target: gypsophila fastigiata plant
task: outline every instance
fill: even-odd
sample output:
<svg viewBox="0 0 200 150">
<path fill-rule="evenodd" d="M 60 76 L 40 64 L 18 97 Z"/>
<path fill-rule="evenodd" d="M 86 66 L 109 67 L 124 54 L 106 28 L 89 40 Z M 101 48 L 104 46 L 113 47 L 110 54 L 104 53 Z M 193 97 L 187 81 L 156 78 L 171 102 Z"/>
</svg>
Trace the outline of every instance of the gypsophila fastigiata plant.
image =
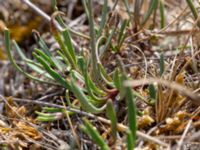
<svg viewBox="0 0 200 150">
<path fill-rule="evenodd" d="M 117 4 L 117 1 L 113 8 L 108 8 L 108 0 L 104 0 L 99 24 L 95 22 L 94 17 L 92 0 L 82 0 L 89 23 L 89 36 L 74 31 L 67 26 L 62 19 L 63 13 L 59 12 L 55 0 L 52 0 L 52 7 L 55 12 L 51 17 L 50 25 L 51 27 L 51 33 L 55 40 L 59 44 L 59 48 L 56 54 L 52 54 L 42 38 L 38 36 L 38 45 L 40 46 L 33 51 L 34 60 L 27 58 L 16 42 L 12 40 L 12 42 L 20 57 L 37 75 L 33 75 L 23 70 L 15 61 L 12 55 L 11 49 L 10 32 L 6 28 L 4 32 L 6 49 L 10 62 L 16 69 L 27 77 L 42 84 L 47 84 L 53 86 L 58 86 L 66 90 L 65 95 L 66 105 L 70 107 L 82 110 L 88 113 L 97 114 L 105 114 L 111 123 L 111 135 L 115 142 L 117 141 L 118 131 L 117 127 L 118 121 L 116 109 L 114 105 L 115 101 L 126 103 L 128 122 L 128 128 L 125 134 L 127 135 L 127 149 L 132 150 L 135 146 L 137 126 L 136 125 L 136 120 L 137 112 L 135 102 L 136 97 L 143 97 L 130 87 L 124 87 L 123 82 L 129 79 L 120 59 L 118 57 L 119 64 L 111 74 L 108 74 L 106 68 L 102 65 L 101 60 L 106 51 L 110 49 L 114 52 L 119 52 L 122 47 L 127 35 L 127 28 L 132 24 L 132 16 L 138 16 L 133 19 L 136 25 L 142 28 L 156 10 L 159 5 L 160 7 L 161 29 L 165 26 L 163 1 L 154 0 L 149 4 L 149 8 L 142 18 L 138 17 L 140 13 L 140 5 L 143 5 L 137 0 L 135 2 L 136 7 L 134 14 L 129 7 L 129 2 L 125 0 L 124 3 L 129 19 L 121 20 L 114 14 L 114 10 Z M 39 121 L 53 121 L 61 119 L 69 115 L 75 114 L 65 109 L 63 109 L 44 107 L 42 112 L 36 112 Z M 107 142 L 103 138 L 101 135 L 90 122 L 90 121 L 84 118 L 83 120 L 84 124 L 80 128 L 96 142 L 99 147 L 106 150 L 110 149 Z M 78 54 L 75 51 L 74 42 L 71 36 L 71 34 L 87 39 L 90 44 L 89 46 L 90 54 L 89 58 L 82 53 Z M 152 84 L 149 88 L 151 99 L 156 100 L 156 91 Z M 161 59 L 161 74 L 163 73 L 164 69 L 163 59 Z M 73 103 L 76 99 L 80 102 L 78 106 Z M 114 15 L 115 20 L 114 21 L 108 16 Z M 57 24 L 62 27 L 62 31 L 58 29 Z M 113 38 L 115 38 L 116 42 L 112 42 Z M 70 72 L 66 75 L 64 72 Z"/>
</svg>

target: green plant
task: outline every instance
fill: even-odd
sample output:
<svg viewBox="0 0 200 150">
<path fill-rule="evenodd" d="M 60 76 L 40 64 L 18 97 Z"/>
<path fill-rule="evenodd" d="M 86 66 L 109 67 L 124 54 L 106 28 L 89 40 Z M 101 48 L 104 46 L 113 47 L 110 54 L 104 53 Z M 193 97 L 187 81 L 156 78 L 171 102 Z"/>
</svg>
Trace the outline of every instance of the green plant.
<svg viewBox="0 0 200 150">
<path fill-rule="evenodd" d="M 81 54 L 76 54 L 72 38 L 70 34 L 74 32 L 65 25 L 61 17 L 62 13 L 58 12 L 56 5 L 56 1 L 52 0 L 52 8 L 56 11 L 51 18 L 51 31 L 52 35 L 61 48 L 54 54 L 50 53 L 49 49 L 42 38 L 38 37 L 39 48 L 36 48 L 33 53 L 34 60 L 28 59 L 15 41 L 12 42 L 22 60 L 26 62 L 28 66 L 38 75 L 34 76 L 26 72 L 20 67 L 17 64 L 11 54 L 11 47 L 9 31 L 7 28 L 4 32 L 5 34 L 5 42 L 7 54 L 10 61 L 15 68 L 29 78 L 38 82 L 61 87 L 66 90 L 65 98 L 68 106 L 83 110 L 89 113 L 98 114 L 104 114 L 104 112 L 111 122 L 111 130 L 113 139 L 116 141 L 117 137 L 117 116 L 114 104 L 115 98 L 118 97 L 120 102 L 125 101 L 127 109 L 128 123 L 129 127 L 127 131 L 127 146 L 129 150 L 133 149 L 135 145 L 137 128 L 136 123 L 136 118 L 137 112 L 135 102 L 137 96 L 144 100 L 142 96 L 130 87 L 124 87 L 123 82 L 129 80 L 121 62 L 110 75 L 108 74 L 105 67 L 101 64 L 101 58 L 105 52 L 111 49 L 115 52 L 118 53 L 123 46 L 128 33 L 127 30 L 131 22 L 132 14 L 127 0 L 124 1 L 126 9 L 129 15 L 129 19 L 125 20 L 121 20 L 109 26 L 108 11 L 108 1 L 104 0 L 100 24 L 95 24 L 92 7 L 92 0 L 83 0 L 82 2 L 88 17 L 90 33 L 89 37 L 81 33 L 77 33 L 75 34 L 90 41 L 90 56 L 88 57 Z M 43 108 L 43 112 L 36 112 L 38 116 L 38 121 L 54 121 L 66 116 L 66 113 L 73 115 L 73 112 L 67 112 L 62 109 L 50 108 Z M 106 143 L 88 120 L 84 119 L 85 126 L 80 127 L 103 149 L 110 149 Z M 144 16 L 141 24 L 143 27 L 152 14 L 157 8 L 158 4 L 158 0 L 153 0 L 150 4 L 147 12 Z M 161 27 L 164 27 L 164 5 L 162 1 L 160 2 L 161 22 Z M 156 93 L 155 88 L 151 85 L 149 88 L 149 92 L 152 99 L 156 99 Z M 164 59 L 161 54 L 160 67 L 160 76 L 164 71 Z M 136 24 L 140 26 L 140 20 L 139 13 L 140 9 L 137 9 L 134 15 L 139 15 L 135 20 Z M 62 31 L 58 30 L 56 26 L 56 21 L 64 28 Z M 76 99 L 78 99 L 79 105 L 74 106 L 72 102 Z M 70 73 L 67 76 L 65 73 L 66 71 Z M 111 41 L 115 38 L 115 44 Z M 138 6 L 142 5 L 135 1 Z"/>
</svg>

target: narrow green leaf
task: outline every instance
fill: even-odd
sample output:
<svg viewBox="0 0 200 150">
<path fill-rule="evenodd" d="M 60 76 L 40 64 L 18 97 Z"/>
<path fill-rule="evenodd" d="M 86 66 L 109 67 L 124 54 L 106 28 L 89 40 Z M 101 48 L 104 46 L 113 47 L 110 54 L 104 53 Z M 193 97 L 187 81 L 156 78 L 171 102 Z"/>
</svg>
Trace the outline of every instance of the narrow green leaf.
<svg viewBox="0 0 200 150">
<path fill-rule="evenodd" d="M 103 29 L 105 26 L 107 18 L 108 12 L 108 0 L 104 0 L 104 4 L 102 10 L 101 20 L 100 24 L 100 28 L 98 32 L 98 36 L 96 37 L 100 37 L 102 33 Z"/>
<path fill-rule="evenodd" d="M 60 84 L 44 81 L 45 80 L 41 80 L 27 73 L 19 67 L 15 61 L 14 60 L 14 59 L 11 54 L 10 41 L 10 33 L 8 29 L 5 29 L 4 32 L 5 43 L 6 47 L 6 51 L 9 59 L 11 63 L 15 68 L 16 70 L 20 72 L 27 77 L 33 80 L 43 83 L 55 85 L 59 85 Z"/>
<path fill-rule="evenodd" d="M 151 0 L 150 4 L 149 2 L 149 7 L 147 13 L 146 13 L 142 22 L 143 27 L 144 26 L 146 22 L 147 22 L 149 18 L 152 14 L 155 9 L 157 9 L 158 3 L 160 1 L 156 0 Z"/>
<path fill-rule="evenodd" d="M 37 48 L 35 48 L 35 52 L 39 55 L 46 61 L 51 65 L 54 67 L 55 67 L 55 63 L 51 60 L 51 58 L 39 49 Z"/>
<path fill-rule="evenodd" d="M 88 112 L 96 114 L 101 113 L 105 110 L 106 106 L 107 105 L 105 105 L 100 108 L 95 107 L 91 102 L 90 104 L 90 101 L 87 97 L 81 90 L 78 86 L 74 79 L 72 77 L 71 82 L 71 84 L 72 90 L 75 96 L 77 97 L 81 104 L 81 107 Z"/>
<path fill-rule="evenodd" d="M 131 134 L 133 138 L 133 142 L 134 144 L 132 145 L 135 145 L 136 137 L 137 126 L 135 125 L 137 124 L 136 121 L 136 114 L 137 114 L 135 102 L 135 97 L 132 92 L 132 89 L 130 87 L 126 87 L 126 104 L 128 108 L 127 110 L 128 112 L 128 118 L 129 128 L 131 132 Z"/>
<path fill-rule="evenodd" d="M 117 118 L 115 110 L 113 105 L 112 100 L 108 100 L 107 104 L 106 113 L 107 116 L 111 121 L 112 137 L 113 135 L 114 140 L 116 140 L 117 134 Z"/>
<path fill-rule="evenodd" d="M 45 116 L 39 116 L 35 119 L 41 122 L 50 122 L 58 120 L 58 119 L 53 116 L 43 117 Z"/>
<path fill-rule="evenodd" d="M 153 84 L 150 84 L 148 88 L 149 90 L 149 94 L 151 99 L 155 100 L 156 98 L 156 90 Z"/>
<path fill-rule="evenodd" d="M 36 111 L 35 112 L 38 116 L 36 119 L 39 121 L 46 122 L 53 121 L 57 120 L 57 119 L 54 114 L 44 113 Z"/>
<path fill-rule="evenodd" d="M 131 18 L 131 13 L 129 5 L 130 5 L 128 0 L 124 0 L 125 8 L 126 6 L 126 11 L 128 12 L 129 18 L 130 20 Z"/>
<path fill-rule="evenodd" d="M 100 71 L 100 72 L 108 82 L 112 82 L 112 78 L 108 75 L 105 69 L 101 63 L 98 63 L 98 67 Z"/>
<path fill-rule="evenodd" d="M 84 119 L 85 128 L 86 132 L 91 139 L 97 143 L 101 150 L 110 150 L 110 149 L 109 147 L 101 136 L 91 123 L 86 119 Z"/>
<path fill-rule="evenodd" d="M 190 9 L 191 10 L 194 17 L 196 20 L 198 17 L 198 12 L 193 3 L 192 0 L 186 0 L 187 3 Z"/>
<path fill-rule="evenodd" d="M 76 70 L 76 63 L 70 53 L 62 39 L 62 38 L 60 34 L 61 33 L 56 32 L 52 34 L 54 35 L 54 37 L 59 44 L 62 52 L 66 58 L 67 58 L 70 63 L 70 64 L 74 70 L 75 68 Z"/>
<path fill-rule="evenodd" d="M 51 0 L 51 6 L 53 10 L 57 7 L 57 1 L 55 0 Z"/>
<path fill-rule="evenodd" d="M 117 46 L 119 50 L 121 46 L 122 45 L 125 38 L 125 30 L 129 22 L 128 20 L 124 20 L 120 28 L 120 31 L 118 37 L 118 42 L 117 40 L 118 46 Z"/>
<path fill-rule="evenodd" d="M 53 79 L 49 74 L 45 73 L 45 72 L 42 68 L 42 66 L 38 63 L 36 63 L 36 62 L 32 60 L 27 58 L 24 54 L 21 49 L 16 42 L 17 41 L 13 41 L 14 46 L 22 60 L 25 61 L 26 64 L 34 71 L 40 74 L 42 74 L 46 77 L 50 79 Z"/>
<path fill-rule="evenodd" d="M 163 52 L 160 56 L 160 76 L 162 76 L 164 72 L 165 68 L 164 57 Z"/>
<path fill-rule="evenodd" d="M 115 86 L 119 91 L 121 87 L 120 75 L 119 70 L 120 69 L 116 68 L 113 74 L 113 81 Z"/>
<path fill-rule="evenodd" d="M 116 28 L 112 28 L 114 29 L 111 29 L 111 31 L 106 41 L 108 41 L 106 43 L 101 51 L 100 59 L 102 57 L 103 57 L 104 54 L 108 48 L 111 44 L 112 38 L 116 30 Z"/>
<path fill-rule="evenodd" d="M 81 0 L 83 6 L 86 14 L 89 19 L 89 11 L 87 6 L 88 0 Z"/>
<path fill-rule="evenodd" d="M 94 93 L 95 91 L 93 93 L 93 88 L 90 83 L 90 80 L 92 83 L 92 81 L 89 76 L 88 73 L 88 69 L 86 67 L 86 63 L 83 58 L 84 57 L 80 57 L 78 60 L 78 65 L 81 70 L 84 77 L 85 83 L 86 88 L 88 93 L 91 97 L 92 98 L 95 100 L 105 100 L 105 98 L 96 96 Z"/>
<path fill-rule="evenodd" d="M 71 92 L 71 88 L 68 82 L 55 71 L 49 66 L 43 58 L 39 56 L 35 53 L 33 53 L 34 57 L 41 63 L 46 71 L 59 83 L 65 88 L 70 90 Z"/>
<path fill-rule="evenodd" d="M 198 19 L 198 15 L 199 17 L 198 12 L 193 3 L 192 0 L 186 0 L 187 3 L 193 15 L 195 20 Z M 197 22 L 198 27 L 200 27 L 200 20 L 198 20 L 198 24 Z"/>
<path fill-rule="evenodd" d="M 53 113 L 58 112 L 62 112 L 62 109 L 61 108 L 47 107 L 46 107 L 41 108 L 45 111 L 43 112 Z"/>
<path fill-rule="evenodd" d="M 69 32 L 68 29 L 64 29 L 66 30 L 62 31 L 62 33 L 64 40 L 65 43 L 71 56 L 72 57 L 74 62 L 76 63 L 77 61 L 75 52 L 74 48 L 72 44 L 71 37 Z"/>
<path fill-rule="evenodd" d="M 130 130 L 128 130 L 127 133 L 127 150 L 133 150 L 134 148 L 134 139 L 132 134 Z"/>
<path fill-rule="evenodd" d="M 48 47 L 42 38 L 43 37 L 39 37 L 39 43 L 38 41 L 40 48 L 41 46 L 42 51 L 48 56 L 51 61 L 52 63 L 53 61 L 53 64 L 60 70 L 58 71 L 63 71 L 64 70 L 63 63 L 57 59 L 53 56 L 52 55 L 50 52 L 49 48 Z"/>
<path fill-rule="evenodd" d="M 99 58 L 98 57 L 98 52 L 96 48 L 96 37 L 95 30 L 94 19 L 93 6 L 93 2 L 92 0 L 88 0 L 87 6 L 88 10 L 89 27 L 90 33 L 90 39 L 91 55 L 91 61 L 92 65 L 91 63 L 92 69 L 92 77 L 94 80 L 94 82 L 100 82 L 100 74 L 98 69 L 98 65 L 97 63 Z"/>
<path fill-rule="evenodd" d="M 134 9 L 134 19 L 136 28 L 138 26 L 140 26 L 140 13 L 142 2 L 141 0 L 135 0 Z"/>
<path fill-rule="evenodd" d="M 161 21 L 160 19 L 161 28 L 164 28 L 165 26 L 165 17 L 164 8 L 164 4 L 163 0 L 160 0 L 160 15 Z"/>
</svg>

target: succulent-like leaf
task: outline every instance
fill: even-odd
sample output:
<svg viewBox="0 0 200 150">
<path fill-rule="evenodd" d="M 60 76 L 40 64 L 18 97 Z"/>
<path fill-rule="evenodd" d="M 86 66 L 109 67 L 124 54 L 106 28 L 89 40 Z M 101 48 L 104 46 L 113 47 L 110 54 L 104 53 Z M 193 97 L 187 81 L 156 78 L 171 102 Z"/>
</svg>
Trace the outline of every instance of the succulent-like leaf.
<svg viewBox="0 0 200 150">
<path fill-rule="evenodd" d="M 102 33 L 103 29 L 105 26 L 107 18 L 108 12 L 108 0 L 104 0 L 104 3 L 102 9 L 102 13 L 101 17 L 100 28 L 98 32 L 98 36 L 96 37 L 100 37 Z"/>
<path fill-rule="evenodd" d="M 54 79 L 47 73 L 45 73 L 45 72 L 42 68 L 42 66 L 38 63 L 32 60 L 27 58 L 24 54 L 21 49 L 16 42 L 17 41 L 13 41 L 14 46 L 22 60 L 26 62 L 27 65 L 34 71 L 40 74 L 42 74 L 46 77 L 50 79 Z"/>
<path fill-rule="evenodd" d="M 33 53 L 34 57 L 41 63 L 46 71 L 59 83 L 65 88 L 71 90 L 71 88 L 68 82 L 66 81 L 68 80 L 66 80 L 60 75 L 49 66 L 43 58 L 39 56 L 35 53 Z"/>
<path fill-rule="evenodd" d="M 72 66 L 73 69 L 76 69 L 76 63 L 73 58 L 73 57 L 70 53 L 70 52 L 64 42 L 63 42 L 61 34 L 58 32 L 54 32 L 53 30 L 53 33 L 54 37 L 60 46 L 61 50 L 64 55 L 68 60 L 69 61 L 71 66 Z"/>
<path fill-rule="evenodd" d="M 111 100 L 108 100 L 107 104 L 106 113 L 107 117 L 111 120 L 111 124 L 112 134 L 113 137 L 116 141 L 117 133 L 117 118 L 115 110 L 113 104 Z"/>
<path fill-rule="evenodd" d="M 95 128 L 88 120 L 84 118 L 84 126 L 81 127 L 86 134 L 88 134 L 93 141 L 95 141 L 100 148 L 102 150 L 110 150 L 109 146 L 108 146 L 104 140 Z"/>
<path fill-rule="evenodd" d="M 163 74 L 165 69 L 164 56 L 162 53 L 160 56 L 160 76 L 162 76 L 162 74 Z"/>
<path fill-rule="evenodd" d="M 68 29 L 64 29 L 66 30 L 62 31 L 62 36 L 63 34 L 64 41 L 70 54 L 73 59 L 74 63 L 75 62 L 76 64 L 77 60 L 74 48 L 72 44 L 71 37 L 69 32 Z"/>
<path fill-rule="evenodd" d="M 165 26 L 165 19 L 164 6 L 164 1 L 162 0 L 160 0 L 160 20 L 161 28 L 164 28 Z"/>
<path fill-rule="evenodd" d="M 134 148 L 134 139 L 132 134 L 130 130 L 128 130 L 127 133 L 127 150 L 133 150 Z"/>
<path fill-rule="evenodd" d="M 9 59 L 12 65 L 14 66 L 16 70 L 20 72 L 27 77 L 33 80 L 43 83 L 55 85 L 59 85 L 59 84 L 51 82 L 46 81 L 39 79 L 38 78 L 31 75 L 26 72 L 21 68 L 20 68 L 14 60 L 14 59 L 11 54 L 10 41 L 10 33 L 8 29 L 5 29 L 4 32 L 5 39 L 6 51 Z"/>
<path fill-rule="evenodd" d="M 135 97 L 132 92 L 132 89 L 129 87 L 127 87 L 126 90 L 126 104 L 128 108 L 127 110 L 128 114 L 128 118 L 129 128 L 130 130 L 134 141 L 133 142 L 135 145 L 136 135 L 137 128 L 136 126 L 137 122 L 136 124 L 136 113 L 137 115 L 135 101 Z"/>
<path fill-rule="evenodd" d="M 75 96 L 77 97 L 81 104 L 81 107 L 88 112 L 90 112 L 96 114 L 101 113 L 105 110 L 106 106 L 107 105 L 105 105 L 100 108 L 98 108 L 91 103 L 90 102 L 90 101 L 80 88 L 79 88 L 77 84 L 73 78 L 72 76 L 71 83 L 72 90 Z"/>
<path fill-rule="evenodd" d="M 80 68 L 84 77 L 85 81 L 85 85 L 88 93 L 91 97 L 92 98 L 95 100 L 105 100 L 105 98 L 103 97 L 99 97 L 94 94 L 93 89 L 90 83 L 90 80 L 92 83 L 92 81 L 89 76 L 87 71 L 86 64 L 83 58 L 84 57 L 80 57 L 78 60 L 78 65 Z"/>
</svg>

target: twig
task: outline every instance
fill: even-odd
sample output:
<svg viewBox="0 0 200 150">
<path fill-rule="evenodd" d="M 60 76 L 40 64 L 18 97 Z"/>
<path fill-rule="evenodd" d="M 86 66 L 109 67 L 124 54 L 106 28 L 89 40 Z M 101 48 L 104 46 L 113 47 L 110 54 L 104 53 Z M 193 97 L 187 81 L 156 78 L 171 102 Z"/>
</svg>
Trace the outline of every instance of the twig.
<svg viewBox="0 0 200 150">
<path fill-rule="evenodd" d="M 192 122 L 192 120 L 189 120 L 189 121 L 185 129 L 183 134 L 182 134 L 181 138 L 178 143 L 177 148 L 177 150 L 181 150 L 181 148 L 183 144 L 183 142 L 190 127 Z"/>
</svg>

